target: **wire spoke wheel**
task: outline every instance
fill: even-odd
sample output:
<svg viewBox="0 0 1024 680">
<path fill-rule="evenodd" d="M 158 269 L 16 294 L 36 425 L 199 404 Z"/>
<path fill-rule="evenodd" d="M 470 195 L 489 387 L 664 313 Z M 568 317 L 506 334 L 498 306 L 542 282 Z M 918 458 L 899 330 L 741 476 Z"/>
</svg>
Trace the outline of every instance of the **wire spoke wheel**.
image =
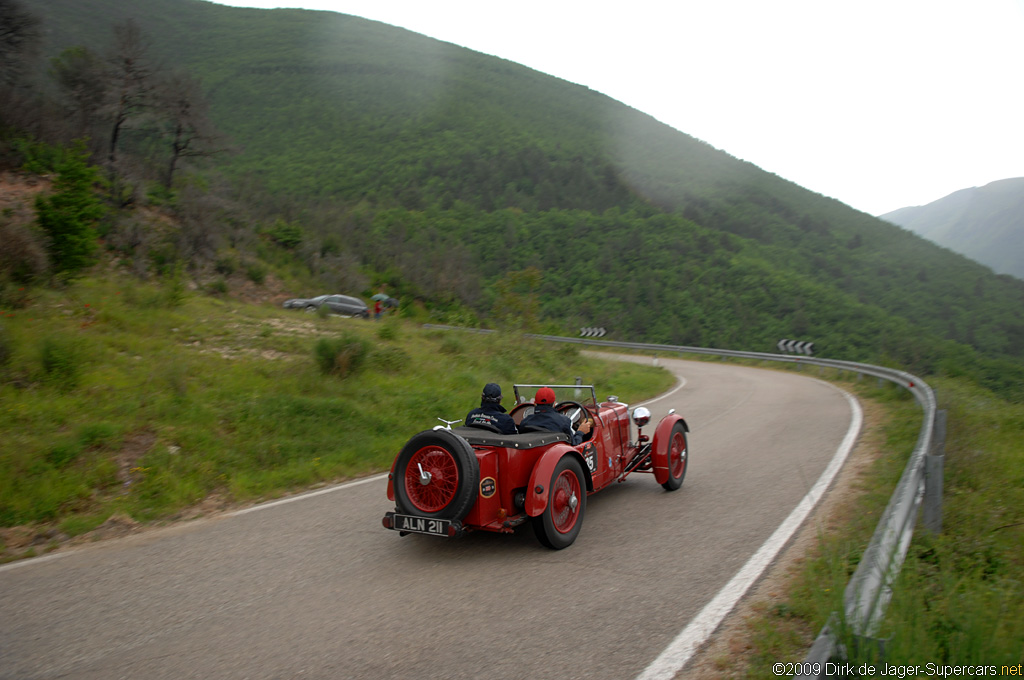
<svg viewBox="0 0 1024 680">
<path fill-rule="evenodd" d="M 404 479 L 405 489 L 411 503 L 420 511 L 427 513 L 437 512 L 447 506 L 454 498 L 458 488 L 459 472 L 455 459 L 446 449 L 434 446 L 427 446 L 414 453 L 406 469 Z"/>
<path fill-rule="evenodd" d="M 433 518 L 462 519 L 468 513 L 474 502 L 479 484 L 479 466 L 471 446 L 463 439 L 445 430 L 422 432 L 412 437 L 399 454 L 393 474 L 396 508 L 401 513 Z"/>
<path fill-rule="evenodd" d="M 571 471 L 565 470 L 557 478 L 552 488 L 551 500 L 552 510 L 552 522 L 556 530 L 563 534 L 567 533 L 574 527 L 579 516 L 581 491 L 578 478 Z"/>
<path fill-rule="evenodd" d="M 667 490 L 671 491 L 680 488 L 685 477 L 688 460 L 688 448 L 685 427 L 680 423 L 676 423 L 673 427 L 672 434 L 669 444 L 668 457 L 669 479 L 661 485 Z"/>
<path fill-rule="evenodd" d="M 586 508 L 586 490 L 585 479 L 580 462 L 571 455 L 565 455 L 560 459 L 551 476 L 547 506 L 541 514 L 532 519 L 534 532 L 542 544 L 553 549 L 564 549 L 575 541 L 581 528 Z"/>
</svg>

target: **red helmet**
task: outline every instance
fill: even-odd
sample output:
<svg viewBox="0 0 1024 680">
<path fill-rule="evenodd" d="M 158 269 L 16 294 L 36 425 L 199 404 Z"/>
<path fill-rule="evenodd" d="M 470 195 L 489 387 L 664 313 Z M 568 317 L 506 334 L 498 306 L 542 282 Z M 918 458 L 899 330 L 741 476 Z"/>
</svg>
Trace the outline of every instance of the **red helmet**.
<svg viewBox="0 0 1024 680">
<path fill-rule="evenodd" d="M 554 390 L 549 387 L 542 387 L 538 389 L 534 400 L 536 404 L 554 404 L 556 396 Z"/>
</svg>

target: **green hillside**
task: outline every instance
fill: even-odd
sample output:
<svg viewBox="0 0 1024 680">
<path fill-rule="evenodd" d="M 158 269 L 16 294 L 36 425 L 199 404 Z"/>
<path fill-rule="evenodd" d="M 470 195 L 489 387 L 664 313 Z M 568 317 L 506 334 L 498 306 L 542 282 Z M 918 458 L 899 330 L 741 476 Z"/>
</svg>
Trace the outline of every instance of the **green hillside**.
<svg viewBox="0 0 1024 680">
<path fill-rule="evenodd" d="M 201 81 L 216 126 L 231 139 L 238 153 L 218 156 L 199 172 L 229 179 L 233 198 L 248 211 L 246 218 L 225 216 L 205 234 L 203 248 L 177 249 L 195 275 L 239 245 L 224 223 L 242 221 L 257 234 L 279 218 L 297 229 L 296 257 L 308 271 L 306 293 L 317 293 L 315 280 L 371 285 L 385 281 L 408 297 L 464 309 L 486 325 L 511 316 L 507 293 L 536 296 L 540 324 L 571 335 L 580 326 L 604 325 L 616 338 L 771 351 L 781 337 L 814 340 L 820 353 L 839 358 L 894 363 L 920 372 L 981 373 L 992 387 L 1020 383 L 1001 361 L 1018 363 L 1024 352 L 1024 285 L 895 227 L 742 162 L 603 95 L 512 63 L 371 21 L 329 12 L 237 9 L 195 0 L 39 0 L 31 4 L 46 28 L 42 52 L 51 57 L 74 45 L 109 51 L 113 25 L 131 18 L 148 38 L 152 63 L 186 68 Z M 137 152 L 158 156 L 140 130 L 130 132 Z"/>
</svg>

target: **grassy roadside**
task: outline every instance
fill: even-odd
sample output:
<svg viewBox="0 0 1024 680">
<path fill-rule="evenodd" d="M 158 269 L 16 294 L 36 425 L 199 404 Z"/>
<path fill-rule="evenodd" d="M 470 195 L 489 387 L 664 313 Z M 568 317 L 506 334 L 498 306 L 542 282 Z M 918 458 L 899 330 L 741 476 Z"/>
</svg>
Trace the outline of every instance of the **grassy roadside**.
<svg viewBox="0 0 1024 680">
<path fill-rule="evenodd" d="M 963 381 L 929 378 L 948 414 L 942 535 L 932 536 L 918 526 L 878 637 L 885 640 L 885 655 L 879 660 L 877 645 L 857 645 L 850 637 L 845 640 L 856 666 L 865 663 L 919 666 L 923 673 L 909 677 L 925 677 L 926 664 L 1012 666 L 1024 662 L 1024 405 L 1008 403 Z M 742 622 L 734 648 L 743 652 L 718 655 L 712 662 L 718 677 L 771 678 L 773 663 L 802 661 L 813 639 L 833 611 L 842 611 L 843 591 L 860 558 L 917 439 L 922 413 L 905 391 L 862 383 L 842 385 L 884 414 L 876 436 L 877 457 L 859 481 L 857 491 L 817 533 L 812 548 L 770 597 L 750 603 L 753 613 Z"/>
<path fill-rule="evenodd" d="M 572 345 L 540 346 L 516 338 L 426 331 L 394 319 L 380 323 L 311 315 L 189 294 L 173 284 L 147 287 L 132 280 L 84 280 L 62 293 L 35 290 L 28 305 L 0 317 L 0 549 L 4 560 L 39 554 L 69 537 L 86 534 L 116 516 L 152 523 L 177 518 L 203 504 L 243 503 L 385 469 L 408 434 L 436 424 L 435 417 L 459 418 L 473 405 L 483 382 L 563 382 L 578 375 L 631 402 L 664 390 L 671 379 L 652 367 L 589 360 Z M 880 636 L 888 638 L 888 663 L 1014 664 L 1024 662 L 1024 455 L 1021 447 L 1024 409 L 961 382 L 929 378 L 949 416 L 944 534 L 936 538 L 917 532 Z M 716 660 L 722 677 L 771 677 L 772 662 L 802 660 L 808 644 L 832 611 L 841 610 L 841 595 L 915 442 L 921 413 L 905 391 L 867 382 L 843 385 L 886 413 L 877 445 L 881 453 L 862 482 L 862 493 L 818 539 L 782 594 L 756 606 L 757 615 L 746 620 L 750 649 L 740 657 Z M 362 366 L 347 365 L 348 376 L 324 374 L 315 353 L 324 338 L 361 346 Z"/>
<path fill-rule="evenodd" d="M 667 390 L 672 378 L 657 368 L 586 358 L 573 346 L 545 346 L 507 335 L 481 336 L 424 330 L 395 318 L 380 322 L 302 314 L 273 307 L 191 295 L 171 281 L 163 286 L 140 285 L 136 280 L 84 280 L 64 291 L 32 290 L 25 306 L 0 316 L 0 558 L 7 560 L 38 554 L 71 537 L 88 533 L 116 516 L 139 522 L 159 522 L 195 512 L 195 507 L 243 503 L 387 469 L 396 451 L 412 433 L 436 425 L 438 417 L 458 419 L 478 403 L 479 390 L 485 382 L 498 381 L 510 392 L 512 382 L 564 382 L 579 377 L 630 402 Z M 339 347 L 353 349 L 340 364 Z"/>
</svg>

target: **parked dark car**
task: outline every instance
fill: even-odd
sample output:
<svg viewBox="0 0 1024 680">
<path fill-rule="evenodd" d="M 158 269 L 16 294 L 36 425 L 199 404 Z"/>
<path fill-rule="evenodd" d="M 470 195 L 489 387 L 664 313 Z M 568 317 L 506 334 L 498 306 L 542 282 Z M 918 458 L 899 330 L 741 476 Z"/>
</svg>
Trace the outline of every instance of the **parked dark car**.
<svg viewBox="0 0 1024 680">
<path fill-rule="evenodd" d="M 302 309 L 308 312 L 317 312 L 321 306 L 326 306 L 328 313 L 347 316 L 355 316 L 363 318 L 368 318 L 370 314 L 368 307 L 362 300 L 349 296 L 337 294 L 323 295 L 310 299 L 298 298 L 286 300 L 282 306 L 287 309 Z"/>
</svg>

